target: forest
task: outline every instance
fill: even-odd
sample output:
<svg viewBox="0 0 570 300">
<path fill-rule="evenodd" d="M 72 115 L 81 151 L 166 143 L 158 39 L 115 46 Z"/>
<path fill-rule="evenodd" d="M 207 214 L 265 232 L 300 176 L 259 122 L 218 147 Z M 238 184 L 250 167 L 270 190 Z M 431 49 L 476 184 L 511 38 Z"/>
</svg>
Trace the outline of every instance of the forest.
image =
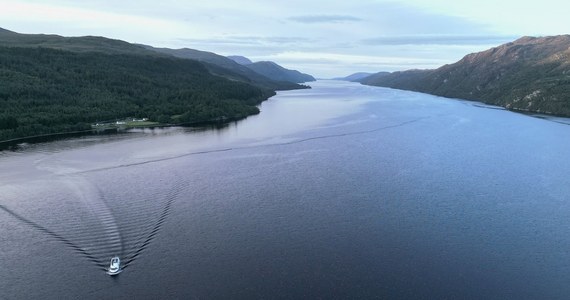
<svg viewBox="0 0 570 300">
<path fill-rule="evenodd" d="M 0 141 L 38 135 L 91 129 L 93 123 L 129 117 L 147 118 L 151 121 L 173 124 L 200 122 L 223 119 L 238 119 L 260 112 L 256 105 L 274 94 L 274 91 L 212 75 L 202 63 L 193 60 L 138 54 L 109 54 L 94 52 L 74 52 L 49 48 L 13 47 L 0 46 Z"/>
</svg>

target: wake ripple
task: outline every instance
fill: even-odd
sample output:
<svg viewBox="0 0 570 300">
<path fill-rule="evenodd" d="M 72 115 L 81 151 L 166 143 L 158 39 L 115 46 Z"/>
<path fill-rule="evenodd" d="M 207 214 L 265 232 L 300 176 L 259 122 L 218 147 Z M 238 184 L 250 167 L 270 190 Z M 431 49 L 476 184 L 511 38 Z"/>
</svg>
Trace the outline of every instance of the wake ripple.
<svg viewBox="0 0 570 300">
<path fill-rule="evenodd" d="M 317 136 L 281 143 L 237 147 L 195 152 L 153 160 L 90 170 L 69 174 L 62 177 L 70 189 L 75 191 L 88 214 L 89 218 L 79 215 L 69 215 L 55 228 L 48 228 L 33 220 L 14 211 L 6 206 L 0 205 L 0 209 L 22 222 L 49 236 L 55 240 L 62 243 L 94 264 L 98 269 L 106 270 L 110 259 L 115 256 L 121 257 L 123 269 L 130 267 L 152 243 L 157 236 L 170 214 L 171 208 L 183 187 L 179 176 L 175 176 L 176 180 L 166 191 L 162 191 L 158 188 L 154 191 L 145 190 L 143 195 L 136 195 L 136 191 L 123 191 L 117 188 L 113 193 L 97 184 L 97 179 L 88 180 L 86 176 L 98 172 L 159 162 L 195 155 L 239 150 L 296 144 L 315 140 L 373 133 L 403 126 L 418 122 L 429 117 L 424 117 L 391 125 L 368 130 Z M 122 184 L 116 180 L 113 184 Z M 108 175 L 105 173 L 97 175 Z"/>
<path fill-rule="evenodd" d="M 79 194 L 83 209 L 82 214 L 70 215 L 59 223 L 46 226 L 1 204 L 0 209 L 16 219 L 45 234 L 54 240 L 63 244 L 81 256 L 94 264 L 99 270 L 107 271 L 111 257 L 118 256 L 122 259 L 122 269 L 130 267 L 152 243 L 167 220 L 173 203 L 177 198 L 182 187 L 180 180 L 175 181 L 164 194 L 160 191 L 150 192 L 147 197 L 136 195 L 129 198 L 124 197 L 119 199 L 114 195 L 107 193 L 100 187 L 90 183 L 87 179 L 74 176 L 73 178 L 67 177 L 67 184 Z"/>
<path fill-rule="evenodd" d="M 342 137 L 360 135 L 373 133 L 409 125 L 431 117 L 422 117 L 392 125 L 375 128 L 366 130 L 343 133 L 316 136 L 287 142 L 258 145 L 225 148 L 192 152 L 168 157 L 137 162 L 117 165 L 108 167 L 85 170 L 70 174 L 86 174 L 96 172 L 116 169 L 149 164 L 154 163 L 172 160 L 185 157 L 204 154 L 208 154 L 235 151 L 235 150 L 254 149 L 305 143 L 310 141 L 335 138 Z"/>
</svg>

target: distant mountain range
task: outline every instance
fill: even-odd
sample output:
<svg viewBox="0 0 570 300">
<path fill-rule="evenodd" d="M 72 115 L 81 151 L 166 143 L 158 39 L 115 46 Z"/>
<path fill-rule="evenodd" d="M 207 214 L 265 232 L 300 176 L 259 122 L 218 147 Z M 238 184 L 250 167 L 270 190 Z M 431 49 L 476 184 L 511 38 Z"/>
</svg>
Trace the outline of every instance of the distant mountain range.
<svg viewBox="0 0 570 300">
<path fill-rule="evenodd" d="M 129 117 L 146 118 L 155 123 L 177 124 L 239 119 L 259 112 L 257 104 L 275 94 L 275 90 L 308 88 L 292 82 L 273 80 L 227 58 L 212 53 L 189 49 L 176 50 L 155 48 L 102 37 L 64 37 L 56 35 L 32 34 L 21 34 L 0 28 L 0 141 L 29 136 L 90 129 L 93 123 Z"/>
<path fill-rule="evenodd" d="M 242 65 L 227 57 L 210 52 L 209 52 L 186 48 L 180 49 L 158 48 L 146 45 L 140 45 L 146 49 L 160 53 L 170 55 L 181 58 L 197 60 L 205 64 L 212 73 L 236 80 L 243 81 L 258 85 L 275 90 L 287 90 L 299 88 L 298 82 L 291 80 L 284 80 L 281 78 L 275 77 L 273 78 L 257 72 L 246 66 Z"/>
<path fill-rule="evenodd" d="M 269 61 L 252 62 L 251 60 L 245 57 L 241 56 L 228 56 L 228 58 L 241 65 L 244 66 L 257 73 L 277 81 L 285 81 L 297 83 L 311 82 L 316 80 L 313 76 L 294 70 L 287 69 L 273 62 Z"/>
<path fill-rule="evenodd" d="M 181 58 L 197 60 L 205 63 L 211 72 L 237 80 L 242 80 L 277 90 L 285 90 L 299 88 L 294 84 L 315 81 L 315 78 L 310 75 L 294 70 L 287 69 L 273 62 L 258 62 L 254 63 L 246 57 L 240 56 L 230 56 L 226 57 L 210 52 L 186 48 L 179 49 L 161 48 L 157 48 L 146 45 L 139 45 L 143 48 L 160 53 L 166 54 Z"/>
<path fill-rule="evenodd" d="M 333 78 L 333 80 L 338 80 L 347 81 L 356 82 L 374 74 L 375 73 L 362 72 L 359 72 L 352 74 L 345 77 L 341 77 Z M 389 72 L 384 72 L 387 73 Z"/>
<path fill-rule="evenodd" d="M 228 56 L 226 57 L 232 60 L 241 65 L 246 65 L 254 63 L 249 59 L 246 57 L 242 56 L 238 56 L 234 55 L 235 56 Z"/>
<path fill-rule="evenodd" d="M 470 54 L 454 64 L 446 65 L 434 70 L 413 70 L 390 73 L 380 73 L 369 76 L 360 80 L 363 84 L 409 90 L 432 94 L 452 98 L 457 98 L 480 101 L 489 104 L 502 106 L 508 109 L 517 111 L 570 116 L 570 35 L 561 35 L 546 37 L 524 37 L 517 40 L 482 52 Z"/>
<path fill-rule="evenodd" d="M 300 72 L 296 70 L 290 70 L 283 67 L 273 62 L 269 61 L 262 61 L 249 64 L 245 66 L 256 72 L 274 80 L 286 81 L 298 83 L 309 82 L 317 80 L 313 76 L 306 74 Z"/>
</svg>

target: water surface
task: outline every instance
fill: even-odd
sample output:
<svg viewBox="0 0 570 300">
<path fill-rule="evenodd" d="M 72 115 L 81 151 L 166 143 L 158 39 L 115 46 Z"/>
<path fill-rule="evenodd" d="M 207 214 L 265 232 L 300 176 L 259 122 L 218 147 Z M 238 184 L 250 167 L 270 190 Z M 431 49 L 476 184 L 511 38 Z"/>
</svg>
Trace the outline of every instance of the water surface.
<svg viewBox="0 0 570 300">
<path fill-rule="evenodd" d="M 422 94 L 332 81 L 318 81 L 311 90 L 281 92 L 261 105 L 261 114 L 216 130 L 178 128 L 138 130 L 122 135 L 94 136 L 23 146 L 17 152 L 0 152 L 0 278 L 0 299 L 43 298 L 279 298 L 375 298 L 566 299 L 570 293 L 570 234 L 570 159 L 570 125 L 535 118 L 470 102 L 445 99 Z M 126 265 L 125 271 L 113 279 L 104 273 L 109 259 L 118 254 Z"/>
</svg>

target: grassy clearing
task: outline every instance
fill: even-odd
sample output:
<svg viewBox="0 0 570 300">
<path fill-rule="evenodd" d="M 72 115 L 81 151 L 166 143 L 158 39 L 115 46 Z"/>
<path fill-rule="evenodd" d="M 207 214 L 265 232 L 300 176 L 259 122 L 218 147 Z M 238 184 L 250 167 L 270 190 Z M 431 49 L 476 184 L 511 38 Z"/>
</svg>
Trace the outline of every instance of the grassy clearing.
<svg viewBox="0 0 570 300">
<path fill-rule="evenodd" d="M 129 121 L 131 122 L 126 122 L 125 126 L 128 127 L 148 127 L 160 125 L 159 124 L 158 122 L 144 121 Z"/>
</svg>

